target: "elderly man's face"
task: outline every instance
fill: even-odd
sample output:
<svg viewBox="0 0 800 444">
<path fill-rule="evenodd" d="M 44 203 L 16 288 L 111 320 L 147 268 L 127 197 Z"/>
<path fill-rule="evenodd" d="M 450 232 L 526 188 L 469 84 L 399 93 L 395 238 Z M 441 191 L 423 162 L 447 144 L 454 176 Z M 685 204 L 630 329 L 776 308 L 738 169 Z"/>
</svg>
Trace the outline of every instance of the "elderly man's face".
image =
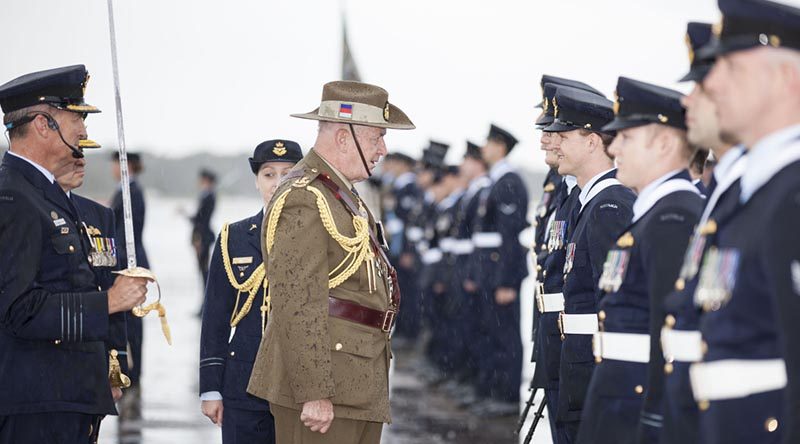
<svg viewBox="0 0 800 444">
<path fill-rule="evenodd" d="M 722 140 L 728 143 L 737 143 L 742 137 L 745 131 L 757 121 L 759 116 L 764 114 L 770 105 L 772 98 L 768 91 L 770 83 L 770 71 L 762 59 L 763 47 L 749 50 L 739 51 L 719 57 L 703 83 L 704 89 L 716 106 Z"/>
<path fill-rule="evenodd" d="M 388 153 L 384 139 L 387 130 L 383 128 L 370 127 L 361 125 L 353 126 L 365 159 L 370 173 L 372 173 L 382 157 Z M 364 166 L 355 143 L 350 136 L 348 146 L 348 171 L 344 172 L 348 179 L 354 182 L 366 180 L 369 176 Z"/>
</svg>

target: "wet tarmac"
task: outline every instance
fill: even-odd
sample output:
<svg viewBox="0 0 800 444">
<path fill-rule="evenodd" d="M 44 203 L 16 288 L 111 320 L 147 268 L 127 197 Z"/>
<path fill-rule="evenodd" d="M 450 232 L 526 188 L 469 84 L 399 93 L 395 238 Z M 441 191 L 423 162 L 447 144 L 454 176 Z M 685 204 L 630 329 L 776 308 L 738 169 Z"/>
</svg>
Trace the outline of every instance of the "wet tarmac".
<svg viewBox="0 0 800 444">
<path fill-rule="evenodd" d="M 175 208 L 180 205 L 191 207 L 192 201 L 159 198 L 149 194 L 145 241 L 153 270 L 159 276 L 173 338 L 173 346 L 166 345 L 156 316 L 145 318 L 144 357 L 141 396 L 141 417 L 122 420 L 108 416 L 101 426 L 100 444 L 155 444 L 220 443 L 220 430 L 201 414 L 198 393 L 198 366 L 200 323 L 197 313 L 201 299 L 201 281 L 189 243 L 189 224 L 176 215 Z M 423 365 L 419 352 L 397 351 L 391 378 L 391 397 L 393 423 L 384 428 L 383 444 L 434 444 L 457 443 L 480 444 L 504 444 L 521 443 L 523 437 L 513 434 L 518 420 L 514 416 L 490 420 L 473 415 L 457 406 L 443 391 L 426 386 L 418 372 Z M 216 220 L 237 220 L 251 215 L 260 209 L 257 199 L 219 199 Z M 548 423 L 546 418 L 541 421 L 531 442 L 535 444 L 550 444 Z M 530 356 L 530 319 L 523 317 L 522 331 L 526 357 Z M 528 396 L 527 388 L 532 369 L 526 358 L 521 395 L 524 403 Z M 531 313 L 531 298 L 523 297 L 523 313 Z M 526 432 L 533 416 L 532 411 L 522 433 Z M 131 403 L 133 393 L 126 393 L 126 403 Z M 525 284 L 522 294 L 529 294 L 530 289 Z"/>
</svg>

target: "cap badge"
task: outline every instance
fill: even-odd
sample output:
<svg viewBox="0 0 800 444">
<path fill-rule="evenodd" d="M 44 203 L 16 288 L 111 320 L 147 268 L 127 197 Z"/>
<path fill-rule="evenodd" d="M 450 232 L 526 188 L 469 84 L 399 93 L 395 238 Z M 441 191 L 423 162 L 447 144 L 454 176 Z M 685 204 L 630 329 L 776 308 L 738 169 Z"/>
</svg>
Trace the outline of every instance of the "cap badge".
<svg viewBox="0 0 800 444">
<path fill-rule="evenodd" d="M 724 18 L 719 22 L 712 25 L 712 33 L 715 37 L 719 38 L 721 36 L 723 29 L 723 22 Z"/>
<path fill-rule="evenodd" d="M 543 96 L 543 111 L 546 113 L 549 107 L 549 99 L 545 96 Z"/>
<path fill-rule="evenodd" d="M 82 95 L 85 96 L 86 91 L 90 77 L 91 76 L 87 73 L 84 81 L 82 84 Z"/>
<path fill-rule="evenodd" d="M 554 117 L 558 118 L 558 106 L 556 98 L 554 96 L 552 103 L 553 101 L 554 113 Z"/>
<path fill-rule="evenodd" d="M 274 145 L 272 152 L 276 155 L 280 157 L 285 155 L 287 153 L 287 149 L 285 147 L 283 142 L 279 141 Z"/>
<path fill-rule="evenodd" d="M 685 37 L 685 41 L 688 49 L 688 54 L 690 65 L 695 62 L 694 61 L 695 57 L 695 53 L 693 48 L 689 34 L 687 33 Z"/>
<path fill-rule="evenodd" d="M 618 115 L 619 114 L 620 104 L 620 100 L 618 95 L 616 91 L 615 90 L 614 97 L 615 95 L 615 100 L 613 106 L 613 111 L 615 115 Z"/>
<path fill-rule="evenodd" d="M 388 122 L 390 117 L 390 109 L 389 102 L 387 101 L 384 108 L 383 112 L 383 116 L 386 121 Z"/>
</svg>

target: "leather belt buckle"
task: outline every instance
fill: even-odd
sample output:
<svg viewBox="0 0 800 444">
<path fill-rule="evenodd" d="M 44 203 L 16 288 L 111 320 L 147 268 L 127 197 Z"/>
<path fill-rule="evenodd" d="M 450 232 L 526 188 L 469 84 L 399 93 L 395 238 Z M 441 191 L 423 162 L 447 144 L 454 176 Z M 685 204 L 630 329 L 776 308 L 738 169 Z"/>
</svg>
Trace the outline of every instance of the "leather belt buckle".
<svg viewBox="0 0 800 444">
<path fill-rule="evenodd" d="M 386 333 L 390 332 L 391 329 L 394 322 L 395 314 L 396 316 L 396 311 L 392 309 L 388 309 L 384 314 L 384 318 L 382 323 L 381 330 Z"/>
</svg>

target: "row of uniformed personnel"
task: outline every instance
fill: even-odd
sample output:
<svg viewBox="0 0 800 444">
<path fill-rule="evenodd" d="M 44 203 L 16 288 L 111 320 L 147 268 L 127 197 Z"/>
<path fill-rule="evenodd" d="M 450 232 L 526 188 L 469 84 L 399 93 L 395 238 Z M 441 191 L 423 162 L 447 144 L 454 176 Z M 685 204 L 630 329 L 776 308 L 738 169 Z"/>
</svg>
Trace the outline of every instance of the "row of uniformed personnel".
<svg viewBox="0 0 800 444">
<path fill-rule="evenodd" d="M 502 416 L 518 413 L 522 360 L 519 292 L 523 280 L 528 274 L 525 248 L 519 243 L 519 235 L 527 226 L 528 194 L 524 183 L 506 158 L 518 141 L 508 131 L 492 124 L 483 146 L 468 142 L 463 160 L 459 166 L 449 166 L 444 162 L 449 145 L 431 141 L 418 162 L 403 154 L 390 154 L 385 161 L 382 179 L 384 183 L 384 213 L 393 259 L 398 265 L 398 275 L 404 298 L 394 336 L 395 346 L 414 346 L 423 330 L 430 332 L 424 351 L 429 365 L 423 375 L 430 384 L 442 385 L 465 406 L 483 416 Z"/>
<path fill-rule="evenodd" d="M 546 75 L 542 79 L 541 143 L 550 170 L 536 214 L 536 264 L 537 276 L 534 359 L 536 365 L 532 387 L 543 389 L 554 443 L 800 443 L 798 399 L 800 286 L 800 251 L 797 244 L 800 113 L 796 95 L 800 90 L 800 9 L 764 0 L 719 0 L 723 18 L 720 26 L 690 22 L 687 34 L 692 69 L 682 80 L 696 82 L 689 95 L 620 76 L 614 104 L 585 83 Z M 716 165 L 706 188 L 700 187 L 688 169 L 700 147 L 712 151 Z"/>
</svg>

